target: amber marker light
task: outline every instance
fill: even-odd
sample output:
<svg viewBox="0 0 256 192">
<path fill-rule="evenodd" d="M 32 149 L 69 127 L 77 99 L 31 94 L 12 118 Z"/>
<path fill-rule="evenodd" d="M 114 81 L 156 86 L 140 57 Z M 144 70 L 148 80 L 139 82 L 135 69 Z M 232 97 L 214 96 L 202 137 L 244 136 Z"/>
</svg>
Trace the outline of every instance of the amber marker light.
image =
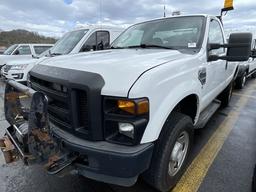
<svg viewBox="0 0 256 192">
<path fill-rule="evenodd" d="M 138 100 L 118 100 L 118 108 L 126 112 L 136 115 L 141 115 L 149 112 L 149 103 L 147 99 L 140 99 Z"/>
</svg>

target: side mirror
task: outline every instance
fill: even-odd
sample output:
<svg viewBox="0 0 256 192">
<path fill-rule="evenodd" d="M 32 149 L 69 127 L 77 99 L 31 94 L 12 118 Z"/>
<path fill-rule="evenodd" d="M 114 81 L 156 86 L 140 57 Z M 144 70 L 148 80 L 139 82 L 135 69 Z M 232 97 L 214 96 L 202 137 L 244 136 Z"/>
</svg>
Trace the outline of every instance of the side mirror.
<svg viewBox="0 0 256 192">
<path fill-rule="evenodd" d="M 97 44 L 97 50 L 104 50 L 103 40 L 102 42 L 101 40 L 101 42 Z"/>
<path fill-rule="evenodd" d="M 250 33 L 232 33 L 234 34 L 230 34 L 229 41 L 229 43 L 227 44 L 222 45 L 220 44 L 209 44 L 208 46 L 208 50 L 223 48 L 227 48 L 227 54 L 226 56 L 210 55 L 209 56 L 208 60 L 211 61 L 215 61 L 220 59 L 228 61 L 247 61 L 252 54 L 251 48 L 252 42 L 252 34 Z"/>
<path fill-rule="evenodd" d="M 235 34 L 231 34 L 229 39 L 227 55 L 227 61 L 247 61 L 251 55 L 252 38 L 252 34 L 250 33 L 233 33 Z"/>
<path fill-rule="evenodd" d="M 16 50 L 14 53 L 14 55 L 19 55 L 20 54 L 19 50 Z"/>
<path fill-rule="evenodd" d="M 256 58 L 256 49 L 253 49 L 251 52 L 251 56 L 253 59 Z"/>
<path fill-rule="evenodd" d="M 41 58 L 37 55 L 32 54 L 32 58 L 34 59 L 38 59 Z"/>
</svg>

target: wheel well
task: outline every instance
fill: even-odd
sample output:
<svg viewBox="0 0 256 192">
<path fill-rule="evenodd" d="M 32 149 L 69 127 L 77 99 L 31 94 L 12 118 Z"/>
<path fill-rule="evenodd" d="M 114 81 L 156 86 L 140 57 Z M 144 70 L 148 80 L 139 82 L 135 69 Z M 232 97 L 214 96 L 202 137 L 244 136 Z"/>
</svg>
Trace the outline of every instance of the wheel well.
<svg viewBox="0 0 256 192">
<path fill-rule="evenodd" d="M 246 71 L 246 75 L 250 74 L 249 73 L 249 67 L 247 67 Z"/>
<path fill-rule="evenodd" d="M 191 95 L 190 95 L 181 100 L 175 107 L 173 111 L 179 112 L 189 116 L 193 121 L 194 123 L 197 112 L 198 103 L 198 99 L 197 95 L 193 94 Z"/>
</svg>

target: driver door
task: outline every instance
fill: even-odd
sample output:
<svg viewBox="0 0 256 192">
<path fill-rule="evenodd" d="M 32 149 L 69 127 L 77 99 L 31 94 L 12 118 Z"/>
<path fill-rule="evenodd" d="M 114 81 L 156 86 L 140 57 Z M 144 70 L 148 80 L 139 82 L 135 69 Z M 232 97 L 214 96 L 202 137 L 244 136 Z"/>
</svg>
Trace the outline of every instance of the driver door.
<svg viewBox="0 0 256 192">
<path fill-rule="evenodd" d="M 212 91 L 219 88 L 225 81 L 227 76 L 226 75 L 228 68 L 227 61 L 222 60 L 218 60 L 216 61 L 212 61 L 207 64 L 210 69 L 209 71 L 210 71 L 212 78 L 211 77 L 212 87 Z M 208 44 L 213 43 L 220 44 L 224 44 L 225 42 L 223 33 L 221 25 L 219 21 L 215 19 L 211 19 L 209 27 L 208 42 Z M 222 56 L 226 55 L 226 51 L 225 48 L 218 48 L 220 49 L 215 49 L 208 52 L 209 55 L 217 55 Z"/>
<path fill-rule="evenodd" d="M 227 65 L 226 61 L 220 60 L 216 60 L 218 61 L 207 61 L 202 67 L 199 71 L 199 75 L 201 73 L 206 76 L 206 80 L 205 85 L 204 85 L 202 90 L 203 100 L 203 108 L 204 108 L 210 104 L 210 102 L 216 98 L 218 94 L 221 87 L 221 85 L 225 79 L 225 74 Z M 220 26 L 220 22 L 214 19 L 211 19 L 209 24 L 208 43 L 218 43 L 222 44 L 224 43 L 224 39 L 222 29 Z M 226 51 L 225 51 L 224 47 L 219 49 L 209 51 L 207 50 L 207 59 L 209 55 L 224 55 Z M 203 74 L 202 70 L 206 71 Z"/>
</svg>

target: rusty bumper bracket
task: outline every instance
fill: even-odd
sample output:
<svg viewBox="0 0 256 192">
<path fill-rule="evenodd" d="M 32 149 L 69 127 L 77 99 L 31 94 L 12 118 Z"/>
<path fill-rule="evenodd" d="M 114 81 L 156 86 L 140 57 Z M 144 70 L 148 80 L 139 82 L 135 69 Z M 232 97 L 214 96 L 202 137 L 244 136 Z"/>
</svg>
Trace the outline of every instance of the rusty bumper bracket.
<svg viewBox="0 0 256 192">
<path fill-rule="evenodd" d="M 59 143 L 54 139 L 49 125 L 48 112 L 48 99 L 44 93 L 36 91 L 13 80 L 8 80 L 6 85 L 5 96 L 5 113 L 6 119 L 12 126 L 6 129 L 6 135 L 8 139 L 20 154 L 27 164 L 31 164 L 35 163 L 44 165 L 49 174 L 57 174 L 67 167 L 71 165 L 76 158 L 76 156 L 64 152 Z"/>
</svg>

